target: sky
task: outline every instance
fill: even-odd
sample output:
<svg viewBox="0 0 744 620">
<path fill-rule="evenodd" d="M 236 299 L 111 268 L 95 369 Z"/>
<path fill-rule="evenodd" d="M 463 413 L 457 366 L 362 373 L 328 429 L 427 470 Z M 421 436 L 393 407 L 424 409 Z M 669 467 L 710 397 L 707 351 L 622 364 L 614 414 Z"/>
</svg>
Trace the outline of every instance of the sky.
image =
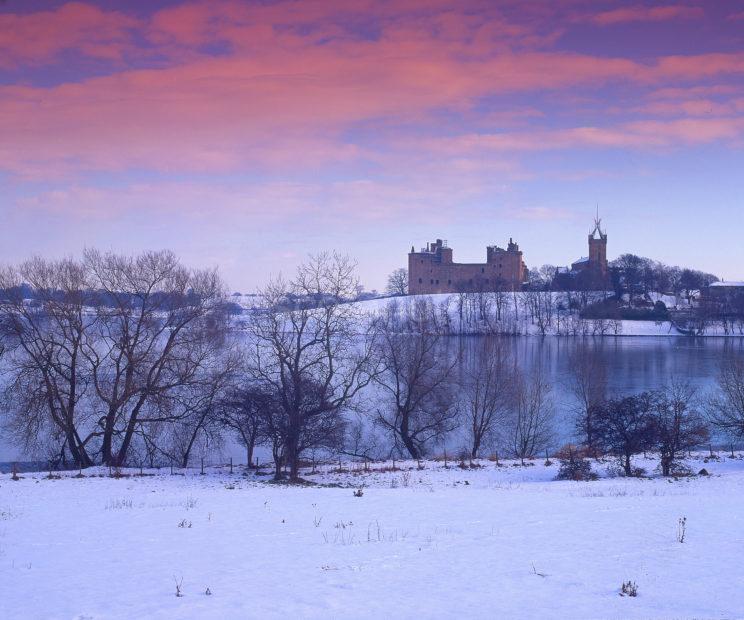
<svg viewBox="0 0 744 620">
<path fill-rule="evenodd" d="M 389 271 L 406 265 L 408 251 L 438 237 L 448 240 L 457 262 L 484 262 L 486 245 L 505 245 L 512 236 L 520 245 L 528 266 L 566 265 L 584 254 L 597 207 L 609 236 L 609 258 L 628 252 L 712 272 L 726 279 L 744 279 L 744 0 L 636 3 L 599 0 L 391 0 L 261 1 L 105 0 L 98 2 L 0 0 L 0 262 L 17 262 L 36 254 L 49 257 L 78 256 L 86 246 L 127 253 L 169 247 L 190 266 L 218 266 L 230 289 L 249 293 L 280 272 L 289 272 L 310 253 L 334 250 L 355 257 L 362 282 L 369 289 L 383 289 Z"/>
</svg>

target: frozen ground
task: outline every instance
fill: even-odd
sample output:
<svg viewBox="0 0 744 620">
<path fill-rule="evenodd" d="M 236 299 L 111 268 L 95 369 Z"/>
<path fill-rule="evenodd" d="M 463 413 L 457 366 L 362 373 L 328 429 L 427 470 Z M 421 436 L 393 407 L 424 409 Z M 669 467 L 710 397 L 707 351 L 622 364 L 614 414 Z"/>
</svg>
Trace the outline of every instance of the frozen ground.
<svg viewBox="0 0 744 620">
<path fill-rule="evenodd" d="M 287 487 L 223 470 L 171 476 L 167 470 L 146 477 L 97 477 L 46 479 L 45 474 L 25 474 L 19 482 L 0 475 L 0 617 L 9 619 L 192 618 L 743 618 L 744 610 L 744 459 L 723 457 L 717 461 L 691 460 L 694 472 L 705 466 L 712 475 L 677 480 L 608 478 L 586 483 L 552 481 L 557 469 L 538 460 L 526 467 L 484 461 L 480 469 L 444 468 L 441 462 L 395 464 L 403 470 L 362 472 L 307 474 L 307 479 L 332 486 Z M 620 597 L 618 590 L 625 579 L 638 583 L 637 598 Z M 678 518 L 688 519 L 685 542 L 677 542 Z M 174 579 L 182 582 L 183 597 L 176 597 Z M 363 485 L 363 497 L 355 497 L 353 491 Z M 651 472 L 655 464 L 639 462 Z M 608 464 L 594 465 L 603 474 Z"/>
</svg>

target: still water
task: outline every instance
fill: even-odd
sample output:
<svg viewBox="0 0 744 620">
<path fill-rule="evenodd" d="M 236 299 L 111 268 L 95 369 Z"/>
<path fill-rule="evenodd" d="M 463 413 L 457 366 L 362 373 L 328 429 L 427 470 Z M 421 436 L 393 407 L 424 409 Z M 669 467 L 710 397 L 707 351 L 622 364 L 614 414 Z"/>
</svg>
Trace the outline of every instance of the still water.
<svg viewBox="0 0 744 620">
<path fill-rule="evenodd" d="M 605 337 L 583 339 L 584 344 L 593 348 L 606 365 L 609 393 L 618 395 L 659 388 L 675 376 L 687 378 L 704 395 L 715 388 L 715 380 L 720 360 L 731 354 L 744 355 L 744 338 L 633 337 Z M 527 371 L 540 364 L 545 377 L 552 385 L 552 397 L 555 404 L 555 444 L 559 446 L 573 439 L 573 399 L 567 387 L 570 353 L 582 344 L 582 339 L 571 337 L 513 337 L 502 340 L 510 349 L 518 365 Z M 463 355 L 463 366 L 476 363 L 485 338 L 496 338 L 487 336 L 463 338 L 447 338 L 441 354 L 454 354 L 459 350 Z M 21 454 L 8 440 L 0 435 L 0 462 L 19 459 L 28 460 L 28 455 Z M 454 449 L 462 444 L 462 436 L 456 432 L 445 442 Z M 227 449 L 238 458 L 242 458 L 242 448 Z"/>
<path fill-rule="evenodd" d="M 574 399 L 567 387 L 571 354 L 579 346 L 590 346 L 606 367 L 609 395 L 624 395 L 663 387 L 672 377 L 684 378 L 697 388 L 702 397 L 715 389 L 719 364 L 724 357 L 731 354 L 744 355 L 744 338 L 634 337 L 605 337 L 583 339 L 572 337 L 515 337 L 505 341 L 519 366 L 527 371 L 538 365 L 542 366 L 543 375 L 552 385 L 552 396 L 555 406 L 555 441 L 559 445 L 572 440 Z M 462 347 L 465 366 L 476 363 L 486 336 L 458 340 L 458 344 L 450 343 L 446 347 Z"/>
</svg>

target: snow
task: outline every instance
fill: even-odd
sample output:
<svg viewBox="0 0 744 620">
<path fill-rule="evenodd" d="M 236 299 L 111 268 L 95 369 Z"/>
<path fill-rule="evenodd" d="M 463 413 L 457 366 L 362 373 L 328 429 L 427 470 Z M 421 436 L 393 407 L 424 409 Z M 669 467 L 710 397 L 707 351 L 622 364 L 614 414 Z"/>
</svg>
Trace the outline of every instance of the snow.
<svg viewBox="0 0 744 620">
<path fill-rule="evenodd" d="M 668 321 L 639 321 L 621 320 L 619 330 L 615 330 L 614 326 L 604 326 L 604 336 L 666 336 L 689 337 L 683 333 L 679 331 Z M 402 306 L 418 298 L 426 298 L 436 305 L 449 304 L 449 314 L 452 325 L 456 328 L 459 323 L 457 311 L 457 295 L 449 294 L 431 294 L 423 295 L 392 298 Z M 521 317 L 518 328 L 521 335 L 528 335 L 537 336 L 541 335 L 538 326 L 530 322 L 527 309 L 520 302 L 520 313 Z M 382 311 L 391 302 L 391 298 L 380 298 L 361 302 L 356 302 L 359 307 L 371 316 Z M 744 335 L 734 330 L 726 333 L 721 326 L 710 325 L 703 336 L 729 336 L 740 337 Z M 669 307 L 676 307 L 685 305 L 671 296 L 657 294 L 653 296 L 653 301 L 662 301 Z M 596 334 L 591 321 L 584 321 L 586 335 Z M 555 322 L 553 327 L 548 328 L 545 335 L 551 336 L 556 335 Z M 510 296 L 507 312 L 512 312 L 511 305 L 514 299 Z M 596 293 L 597 298 L 601 298 L 602 293 Z M 552 293 L 558 298 L 560 293 Z M 476 333 L 478 328 L 474 326 Z"/>
<path fill-rule="evenodd" d="M 171 476 L 167 470 L 143 477 L 109 478 L 106 470 L 87 470 L 81 480 L 66 472 L 61 479 L 47 479 L 45 474 L 25 474 L 19 482 L 0 475 L 0 604 L 3 618 L 339 618 L 742 618 L 744 595 L 741 557 L 744 546 L 744 458 L 709 460 L 698 454 L 690 463 L 694 472 L 704 467 L 714 475 L 675 480 L 606 478 L 593 482 L 555 482 L 556 465 L 481 462 L 477 470 L 440 462 L 406 463 L 372 465 L 373 471 L 303 473 L 308 480 L 333 486 L 282 486 L 222 469 Z M 638 584 L 637 598 L 619 597 L 620 585 L 628 579 Z M 678 519 L 687 517 L 686 541 L 677 542 Z M 637 463 L 652 472 L 656 463 L 638 458 Z M 174 579 L 182 582 L 183 597 L 176 597 Z M 610 463 L 593 465 L 603 475 Z M 363 497 L 354 497 L 353 489 L 364 486 Z"/>
<path fill-rule="evenodd" d="M 578 321 L 584 327 L 572 327 L 569 332 L 564 326 L 563 333 L 557 334 L 557 320 L 542 334 L 538 326 L 530 321 L 528 308 L 524 304 L 523 293 L 515 295 L 509 293 L 505 308 L 506 332 L 512 335 L 539 336 L 571 335 L 616 336 L 666 336 L 689 337 L 685 333 L 677 330 L 670 321 L 619 321 L 619 328 L 607 321 L 605 326 L 600 330 L 589 320 Z M 453 333 L 473 334 L 490 333 L 484 325 L 460 325 L 458 314 L 458 294 L 441 293 L 421 295 L 390 297 L 381 297 L 352 303 L 370 317 L 380 313 L 393 301 L 401 306 L 411 303 L 417 299 L 426 299 L 438 307 L 447 306 Z M 648 297 L 653 302 L 662 301 L 669 309 L 680 309 L 689 308 L 689 300 L 659 293 L 650 293 Z M 733 328 L 727 332 L 722 325 L 713 324 L 706 327 L 705 333 L 697 337 L 740 337 L 744 336 L 739 327 Z M 238 302 L 246 309 L 254 308 L 256 297 L 242 296 Z M 565 303 L 564 293 L 554 293 L 556 307 Z M 606 294 L 598 291 L 590 294 L 594 300 L 603 299 Z M 519 320 L 514 320 L 514 303 L 519 307 Z M 628 303 L 628 295 L 623 295 L 623 300 Z"/>
<path fill-rule="evenodd" d="M 723 288 L 744 288 L 744 281 L 719 281 L 711 284 L 710 287 Z"/>
</svg>

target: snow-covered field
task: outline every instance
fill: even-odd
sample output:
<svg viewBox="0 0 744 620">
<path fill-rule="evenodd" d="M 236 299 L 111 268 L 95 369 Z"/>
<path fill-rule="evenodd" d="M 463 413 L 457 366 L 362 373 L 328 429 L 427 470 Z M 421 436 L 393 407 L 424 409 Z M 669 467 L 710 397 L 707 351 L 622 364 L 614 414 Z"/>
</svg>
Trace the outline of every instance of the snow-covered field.
<svg viewBox="0 0 744 620">
<path fill-rule="evenodd" d="M 380 463 L 368 472 L 306 474 L 306 479 L 329 486 L 288 487 L 224 470 L 173 476 L 165 469 L 153 476 L 109 478 L 106 470 L 87 471 L 84 478 L 47 479 L 45 474 L 25 474 L 19 482 L 0 476 L 0 618 L 10 618 L 447 618 L 744 618 L 744 458 L 722 458 L 704 463 L 702 455 L 689 463 L 695 472 L 704 466 L 712 475 L 675 480 L 606 478 L 593 482 L 553 482 L 557 467 L 536 461 L 526 467 L 482 461 L 479 469 L 444 468 L 442 462 L 398 463 L 399 471 L 383 471 Z M 620 586 L 629 579 L 638 585 L 638 597 L 620 597 Z M 687 517 L 685 541 L 677 541 L 678 520 Z M 181 582 L 182 597 L 176 597 L 175 581 Z M 593 465 L 602 475 L 609 463 Z M 654 463 L 637 461 L 652 472 Z M 356 497 L 353 490 L 363 486 L 363 496 Z"/>
</svg>

